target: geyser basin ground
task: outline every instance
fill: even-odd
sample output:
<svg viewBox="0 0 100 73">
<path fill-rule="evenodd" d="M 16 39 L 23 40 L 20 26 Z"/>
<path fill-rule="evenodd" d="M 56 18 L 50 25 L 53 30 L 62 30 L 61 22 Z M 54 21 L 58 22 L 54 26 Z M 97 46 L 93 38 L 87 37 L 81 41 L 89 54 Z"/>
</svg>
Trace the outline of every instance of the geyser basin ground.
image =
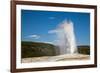
<svg viewBox="0 0 100 73">
<path fill-rule="evenodd" d="M 50 56 L 36 57 L 26 58 L 22 58 L 22 63 L 26 63 L 35 62 L 53 62 L 60 61 L 64 61 L 77 60 L 89 60 L 90 58 L 90 56 L 89 55 L 79 54 L 66 54 L 62 55 L 54 56 Z"/>
</svg>

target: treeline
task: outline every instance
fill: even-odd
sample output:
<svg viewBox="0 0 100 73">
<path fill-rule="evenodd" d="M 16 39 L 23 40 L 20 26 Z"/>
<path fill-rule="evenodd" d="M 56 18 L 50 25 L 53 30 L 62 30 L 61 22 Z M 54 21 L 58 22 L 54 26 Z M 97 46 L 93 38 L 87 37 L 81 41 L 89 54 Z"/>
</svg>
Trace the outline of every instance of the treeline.
<svg viewBox="0 0 100 73">
<path fill-rule="evenodd" d="M 88 46 L 84 45 L 86 46 L 78 46 L 78 53 L 83 54 L 85 54 L 90 55 L 90 46 L 86 45 Z"/>
<path fill-rule="evenodd" d="M 56 46 L 55 46 L 51 44 L 38 42 L 28 42 L 22 41 L 21 44 L 21 57 L 23 58 L 30 57 L 34 57 L 47 56 L 55 56 L 56 54 Z"/>
</svg>

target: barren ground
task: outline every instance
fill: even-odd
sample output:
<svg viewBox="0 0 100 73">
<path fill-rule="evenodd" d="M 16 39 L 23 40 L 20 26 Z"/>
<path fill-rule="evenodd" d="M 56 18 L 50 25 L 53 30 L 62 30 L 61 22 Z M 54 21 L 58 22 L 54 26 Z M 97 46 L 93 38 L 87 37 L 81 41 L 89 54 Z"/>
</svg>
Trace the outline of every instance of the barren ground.
<svg viewBox="0 0 100 73">
<path fill-rule="evenodd" d="M 63 61 L 76 60 L 87 60 L 91 57 L 89 55 L 77 54 L 67 54 L 63 55 L 53 56 L 48 56 L 38 57 L 24 58 L 22 58 L 22 63 L 26 63 L 35 62 L 50 62 Z"/>
</svg>

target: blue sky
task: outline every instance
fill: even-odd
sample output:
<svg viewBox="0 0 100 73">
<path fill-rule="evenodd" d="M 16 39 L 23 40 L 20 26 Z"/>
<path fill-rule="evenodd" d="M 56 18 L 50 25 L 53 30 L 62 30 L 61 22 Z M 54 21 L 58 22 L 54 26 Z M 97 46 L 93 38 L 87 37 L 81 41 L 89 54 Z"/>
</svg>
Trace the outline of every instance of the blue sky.
<svg viewBox="0 0 100 73">
<path fill-rule="evenodd" d="M 21 10 L 21 35 L 22 41 L 34 41 L 39 42 L 37 41 L 42 42 L 53 42 L 55 41 L 57 37 L 56 38 L 56 34 L 51 34 L 47 32 L 50 32 L 52 30 L 57 28 L 57 27 L 62 21 L 67 20 L 71 20 L 74 24 L 74 30 L 76 39 L 77 45 L 89 45 L 90 43 L 90 14 L 88 13 L 71 12 L 64 12 L 48 11 L 44 11 L 28 10 Z"/>
</svg>

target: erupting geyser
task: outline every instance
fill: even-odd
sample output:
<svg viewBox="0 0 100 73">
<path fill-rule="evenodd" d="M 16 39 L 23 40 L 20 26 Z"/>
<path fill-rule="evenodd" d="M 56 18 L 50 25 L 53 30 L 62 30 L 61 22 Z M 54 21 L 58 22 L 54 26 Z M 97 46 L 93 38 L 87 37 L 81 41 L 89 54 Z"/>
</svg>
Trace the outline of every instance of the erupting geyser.
<svg viewBox="0 0 100 73">
<path fill-rule="evenodd" d="M 58 36 L 59 44 L 58 44 L 60 48 L 60 55 L 67 54 L 74 54 L 78 53 L 76 43 L 74 31 L 73 22 L 72 21 L 68 21 L 66 20 L 62 22 L 59 26 L 57 30 L 59 32 L 56 32 Z"/>
</svg>

